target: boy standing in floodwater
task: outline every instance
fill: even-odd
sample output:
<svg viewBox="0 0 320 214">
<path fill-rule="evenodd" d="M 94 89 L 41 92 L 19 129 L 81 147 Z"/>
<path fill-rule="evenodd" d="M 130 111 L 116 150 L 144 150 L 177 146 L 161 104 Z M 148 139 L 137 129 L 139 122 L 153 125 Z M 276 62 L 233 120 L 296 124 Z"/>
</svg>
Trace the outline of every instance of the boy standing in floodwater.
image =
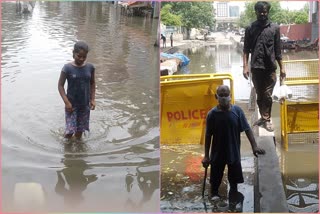
<svg viewBox="0 0 320 214">
<path fill-rule="evenodd" d="M 218 105 L 209 111 L 207 115 L 206 122 L 205 149 L 205 155 L 202 161 L 203 167 L 207 168 L 210 163 L 211 165 L 210 175 L 211 191 L 211 200 L 215 200 L 219 199 L 218 189 L 222 181 L 225 165 L 228 165 L 228 179 L 230 186 L 229 194 L 238 193 L 237 184 L 244 182 L 241 163 L 240 148 L 241 142 L 240 135 L 244 130 L 252 148 L 254 155 L 261 154 L 265 154 L 265 151 L 257 146 L 253 133 L 241 108 L 235 105 L 231 105 L 230 89 L 227 85 L 222 85 L 217 88 L 215 96 L 218 101 Z M 209 160 L 209 152 L 211 154 Z"/>
<path fill-rule="evenodd" d="M 70 139 L 74 135 L 77 139 L 81 139 L 83 131 L 89 131 L 89 127 L 90 111 L 95 109 L 95 67 L 91 63 L 87 63 L 86 60 L 89 49 L 88 45 L 82 41 L 77 41 L 74 46 L 73 55 L 74 61 L 71 62 L 64 65 L 61 72 L 58 84 L 58 89 L 61 96 L 65 104 L 65 108 L 66 128 L 64 136 L 65 138 Z M 67 94 L 65 92 L 64 86 L 66 79 L 68 83 Z"/>
</svg>

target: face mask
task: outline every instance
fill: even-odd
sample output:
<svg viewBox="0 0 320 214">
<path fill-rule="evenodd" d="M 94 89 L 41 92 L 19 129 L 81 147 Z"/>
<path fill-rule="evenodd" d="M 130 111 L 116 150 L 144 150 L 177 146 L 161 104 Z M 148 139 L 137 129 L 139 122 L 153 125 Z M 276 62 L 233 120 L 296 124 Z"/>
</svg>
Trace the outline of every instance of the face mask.
<svg viewBox="0 0 320 214">
<path fill-rule="evenodd" d="M 219 104 L 224 107 L 228 106 L 231 100 L 231 99 L 230 95 L 226 97 L 221 97 L 217 95 Z"/>
</svg>

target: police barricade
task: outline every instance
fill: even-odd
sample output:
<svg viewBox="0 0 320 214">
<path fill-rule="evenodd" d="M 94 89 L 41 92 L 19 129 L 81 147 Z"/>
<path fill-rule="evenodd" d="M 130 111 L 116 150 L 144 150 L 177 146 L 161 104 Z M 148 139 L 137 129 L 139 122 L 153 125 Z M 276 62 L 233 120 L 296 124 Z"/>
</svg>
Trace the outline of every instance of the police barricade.
<svg viewBox="0 0 320 214">
<path fill-rule="evenodd" d="M 233 77 L 228 73 L 216 73 L 212 74 L 198 74 L 180 75 L 164 76 L 160 77 L 161 97 L 161 101 L 160 138 L 161 144 L 204 144 L 205 128 L 205 123 L 207 112 L 213 107 L 217 105 L 217 101 L 214 96 L 216 92 L 217 87 L 222 84 L 227 85 L 230 87 L 231 94 L 233 95 Z M 231 103 L 234 103 L 234 99 L 232 95 Z"/>
<path fill-rule="evenodd" d="M 287 76 L 284 83 L 292 90 L 292 98 L 286 100 L 282 103 L 280 108 L 281 122 L 281 137 L 284 149 L 288 150 L 289 143 L 299 143 L 318 142 L 318 136 L 319 126 L 318 122 L 319 118 L 319 99 L 318 101 L 319 93 L 318 65 L 319 59 L 312 59 L 310 60 L 298 60 L 284 61 L 283 64 L 284 64 Z"/>
</svg>

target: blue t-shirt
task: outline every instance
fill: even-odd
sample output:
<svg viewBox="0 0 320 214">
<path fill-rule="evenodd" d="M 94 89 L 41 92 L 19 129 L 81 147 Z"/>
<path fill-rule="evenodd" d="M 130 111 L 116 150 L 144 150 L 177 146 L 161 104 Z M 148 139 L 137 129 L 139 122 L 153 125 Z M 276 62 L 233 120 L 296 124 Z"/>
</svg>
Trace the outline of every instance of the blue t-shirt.
<svg viewBox="0 0 320 214">
<path fill-rule="evenodd" d="M 94 71 L 95 71 L 95 67 L 91 64 L 87 62 L 84 66 L 80 67 L 75 66 L 70 63 L 63 65 L 62 71 L 66 74 L 66 78 L 68 83 L 67 92 L 67 96 L 73 107 L 82 107 L 89 106 L 90 104 L 90 83 L 91 77 Z"/>
<path fill-rule="evenodd" d="M 232 105 L 230 111 L 222 111 L 216 107 L 210 110 L 207 115 L 206 124 L 206 137 L 210 137 L 213 136 L 213 142 L 211 148 L 211 161 L 213 164 L 217 161 L 224 161 L 228 164 L 230 164 L 240 160 L 240 148 L 241 140 L 240 136 L 241 132 L 251 129 L 244 114 L 242 109 L 238 106 Z"/>
</svg>

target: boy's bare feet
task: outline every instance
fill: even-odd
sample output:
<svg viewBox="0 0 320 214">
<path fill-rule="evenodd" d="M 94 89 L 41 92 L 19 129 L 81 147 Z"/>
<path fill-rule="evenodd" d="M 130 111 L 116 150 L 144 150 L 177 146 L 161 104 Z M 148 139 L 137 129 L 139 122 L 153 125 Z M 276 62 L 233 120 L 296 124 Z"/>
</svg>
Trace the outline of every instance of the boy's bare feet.
<svg viewBox="0 0 320 214">
<path fill-rule="evenodd" d="M 82 132 L 76 132 L 75 135 L 76 139 L 79 140 L 80 140 L 82 136 Z"/>
<path fill-rule="evenodd" d="M 65 133 L 64 138 L 69 139 L 71 139 L 73 135 L 74 134 L 66 134 Z"/>
</svg>

